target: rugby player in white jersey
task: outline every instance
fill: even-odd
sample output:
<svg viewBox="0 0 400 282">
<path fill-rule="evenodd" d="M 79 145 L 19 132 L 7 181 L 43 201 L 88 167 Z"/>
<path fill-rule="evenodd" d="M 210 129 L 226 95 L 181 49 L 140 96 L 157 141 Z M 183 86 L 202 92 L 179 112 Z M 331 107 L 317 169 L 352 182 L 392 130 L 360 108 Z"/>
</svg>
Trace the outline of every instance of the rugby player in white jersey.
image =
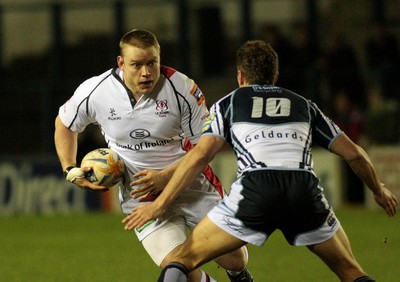
<svg viewBox="0 0 400 282">
<path fill-rule="evenodd" d="M 238 88 L 211 106 L 210 115 L 203 128 L 204 132 L 196 147 L 185 156 L 160 197 L 150 204 L 134 209 L 133 213 L 124 219 L 127 229 L 138 228 L 154 217 L 158 217 L 173 200 L 194 180 L 194 176 L 211 161 L 225 142 L 229 142 L 236 152 L 238 168 L 238 179 L 232 185 L 230 194 L 200 222 L 179 249 L 173 263 L 164 268 L 158 281 L 175 282 L 186 281 L 187 274 L 204 263 L 227 252 L 249 243 L 261 246 L 276 229 L 280 229 L 289 243 L 296 246 L 306 246 L 323 260 L 341 281 L 350 282 L 355 281 L 359 282 L 374 281 L 362 268 L 353 256 L 349 240 L 324 195 L 318 179 L 314 173 L 311 149 L 313 141 L 343 158 L 374 194 L 375 201 L 384 209 L 388 216 L 395 216 L 399 200 L 379 180 L 374 167 L 365 151 L 353 142 L 328 118 L 321 112 L 315 104 L 291 91 L 274 85 L 278 77 L 278 56 L 270 45 L 261 40 L 247 41 L 237 52 Z M 208 240 L 209 234 L 213 234 L 213 241 Z"/>
<path fill-rule="evenodd" d="M 155 35 L 148 31 L 136 29 L 125 34 L 120 40 L 120 54 L 117 58 L 118 66 L 83 82 L 76 90 L 74 94 L 60 109 L 55 124 L 55 143 L 60 162 L 67 180 L 82 188 L 98 191 L 107 189 L 89 182 L 84 176 L 90 168 L 78 168 L 77 163 L 77 137 L 90 123 L 99 125 L 108 147 L 118 153 L 125 163 L 126 169 L 125 183 L 119 188 L 122 211 L 128 216 L 134 208 L 154 200 L 166 184 L 188 148 L 197 142 L 200 137 L 203 124 L 209 113 L 202 92 L 192 79 L 174 69 L 160 65 L 160 47 Z M 169 263 L 174 251 L 186 238 L 186 227 L 193 228 L 210 209 L 220 202 L 224 194 L 221 184 L 210 168 L 208 167 L 197 175 L 195 180 L 174 204 L 160 217 L 147 222 L 145 226 L 134 230 L 137 236 L 152 259 L 158 266 L 163 267 Z M 248 259 L 247 249 L 239 246 L 238 250 L 214 260 L 226 270 L 231 281 L 253 281 L 246 267 Z M 215 281 L 198 268 L 190 277 L 191 281 Z M 130 192 L 140 187 L 140 192 L 133 197 Z"/>
</svg>

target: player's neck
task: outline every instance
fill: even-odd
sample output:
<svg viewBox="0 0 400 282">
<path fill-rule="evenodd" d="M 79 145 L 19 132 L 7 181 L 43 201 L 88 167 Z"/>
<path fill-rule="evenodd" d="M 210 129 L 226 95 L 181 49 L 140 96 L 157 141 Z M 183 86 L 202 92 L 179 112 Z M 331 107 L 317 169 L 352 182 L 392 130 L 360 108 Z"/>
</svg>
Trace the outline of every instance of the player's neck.
<svg viewBox="0 0 400 282">
<path fill-rule="evenodd" d="M 142 93 L 137 93 L 131 92 L 133 96 L 136 101 L 139 101 L 140 99 L 144 94 Z"/>
</svg>

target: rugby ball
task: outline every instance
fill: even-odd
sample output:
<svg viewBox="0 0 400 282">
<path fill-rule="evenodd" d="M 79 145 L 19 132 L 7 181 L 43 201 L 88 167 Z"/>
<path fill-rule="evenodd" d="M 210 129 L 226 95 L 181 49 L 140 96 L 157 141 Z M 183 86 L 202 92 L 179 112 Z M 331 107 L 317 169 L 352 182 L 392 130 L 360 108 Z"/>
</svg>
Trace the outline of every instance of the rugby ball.
<svg viewBox="0 0 400 282">
<path fill-rule="evenodd" d="M 118 182 L 123 180 L 125 169 L 124 163 L 117 153 L 110 149 L 106 148 L 99 148 L 87 153 L 81 162 L 81 167 L 92 167 L 91 171 L 86 173 L 86 178 L 91 182 L 97 185 L 104 186 L 110 188 L 118 183 Z"/>
</svg>

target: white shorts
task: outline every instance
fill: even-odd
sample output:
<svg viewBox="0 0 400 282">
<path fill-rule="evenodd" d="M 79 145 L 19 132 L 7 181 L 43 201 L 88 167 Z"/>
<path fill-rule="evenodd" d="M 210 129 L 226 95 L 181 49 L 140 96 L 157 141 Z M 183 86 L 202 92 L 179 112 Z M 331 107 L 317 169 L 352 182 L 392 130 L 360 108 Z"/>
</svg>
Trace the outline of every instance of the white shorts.
<svg viewBox="0 0 400 282">
<path fill-rule="evenodd" d="M 142 241 L 142 243 L 145 249 L 157 266 L 160 266 L 165 257 L 176 247 L 180 245 L 185 241 L 186 237 L 186 226 L 183 217 L 177 216 L 176 217 L 172 217 L 167 220 L 163 225 L 146 236 Z"/>
<path fill-rule="evenodd" d="M 168 209 L 162 218 L 157 219 L 145 224 L 145 226 L 135 231 L 137 236 L 152 259 L 159 266 L 168 253 L 170 252 L 179 245 L 183 243 L 187 236 L 186 227 L 192 228 L 215 206 L 221 201 L 221 197 L 218 192 L 213 192 L 195 191 L 189 190 L 182 194 Z"/>
</svg>

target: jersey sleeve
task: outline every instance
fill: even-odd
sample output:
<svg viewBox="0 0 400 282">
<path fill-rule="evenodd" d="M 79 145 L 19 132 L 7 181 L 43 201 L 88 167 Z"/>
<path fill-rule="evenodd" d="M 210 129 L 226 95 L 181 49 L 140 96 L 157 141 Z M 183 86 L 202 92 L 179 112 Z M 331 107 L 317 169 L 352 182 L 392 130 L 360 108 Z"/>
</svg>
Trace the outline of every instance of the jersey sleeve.
<svg viewBox="0 0 400 282">
<path fill-rule="evenodd" d="M 79 86 L 76 90 L 71 98 L 63 105 L 59 109 L 59 116 L 64 125 L 74 132 L 80 133 L 90 124 L 96 122 L 90 115 L 88 102 L 90 96 L 87 90 L 90 83 L 88 80 Z"/>
<path fill-rule="evenodd" d="M 332 143 L 335 139 L 343 133 L 343 131 L 330 119 L 321 111 L 315 103 L 310 102 L 311 109 L 314 120 L 312 130 L 313 128 L 313 141 L 314 141 L 321 146 L 329 150 Z"/>
<path fill-rule="evenodd" d="M 204 135 L 209 134 L 219 136 L 229 143 L 230 137 L 230 128 L 229 124 L 231 120 L 231 113 L 230 100 L 232 93 L 223 98 L 213 105 L 210 109 L 210 114 L 205 122 L 202 130 Z"/>
<path fill-rule="evenodd" d="M 209 112 L 206 105 L 205 98 L 201 90 L 194 81 L 188 78 L 185 78 L 185 88 L 183 92 L 184 103 L 182 103 L 182 107 L 181 124 L 185 137 L 189 139 L 192 144 L 196 144 L 198 141 L 201 135 L 204 122 L 208 116 Z"/>
</svg>

